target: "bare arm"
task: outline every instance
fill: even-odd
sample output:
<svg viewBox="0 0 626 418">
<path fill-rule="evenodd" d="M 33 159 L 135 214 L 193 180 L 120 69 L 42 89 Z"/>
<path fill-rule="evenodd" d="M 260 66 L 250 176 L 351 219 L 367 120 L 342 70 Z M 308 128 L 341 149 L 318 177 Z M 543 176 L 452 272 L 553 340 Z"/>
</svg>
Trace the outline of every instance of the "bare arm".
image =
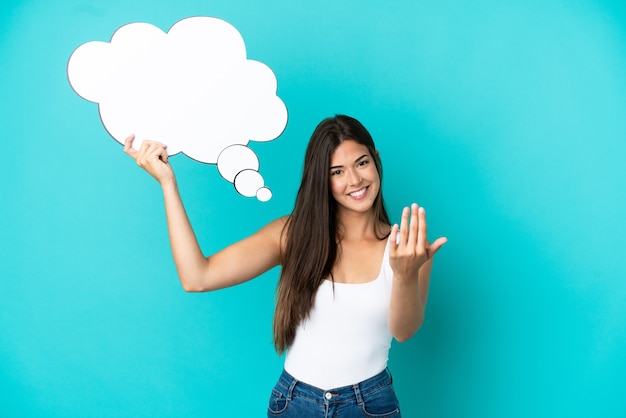
<svg viewBox="0 0 626 418">
<path fill-rule="evenodd" d="M 144 141 L 139 152 L 131 147 L 135 136 L 130 136 L 125 142 L 125 152 L 160 183 L 163 192 L 169 236 L 174 260 L 182 286 L 186 291 L 193 292 L 209 291 L 236 285 L 251 279 L 281 263 L 281 234 L 285 217 L 272 222 L 251 236 L 228 247 L 207 258 L 203 255 L 183 205 L 178 189 L 173 171 L 168 161 L 165 145 L 151 141 Z"/>
<path fill-rule="evenodd" d="M 434 255 L 448 239 L 439 237 L 434 243 L 430 244 L 426 238 L 427 228 L 425 211 L 414 204 L 410 207 L 411 217 L 409 225 L 409 208 L 404 208 L 400 227 L 394 225 L 390 237 L 390 261 L 394 274 L 388 324 L 392 335 L 399 341 L 406 341 L 419 329 L 423 322 Z"/>
</svg>

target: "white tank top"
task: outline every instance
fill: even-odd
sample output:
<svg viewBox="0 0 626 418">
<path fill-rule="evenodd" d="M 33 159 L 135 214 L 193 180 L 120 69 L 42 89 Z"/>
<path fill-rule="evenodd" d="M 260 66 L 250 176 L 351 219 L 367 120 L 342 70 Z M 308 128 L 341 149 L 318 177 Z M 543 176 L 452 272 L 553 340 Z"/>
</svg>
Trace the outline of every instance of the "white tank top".
<svg viewBox="0 0 626 418">
<path fill-rule="evenodd" d="M 318 289 L 310 316 L 298 326 L 293 344 L 288 349 L 285 361 L 285 370 L 296 379 L 313 386 L 326 390 L 355 384 L 376 375 L 386 368 L 392 336 L 388 328 L 388 314 L 391 296 L 392 272 L 389 262 L 389 242 L 387 242 L 379 275 L 375 280 L 360 284 L 334 283 L 334 295 L 332 282 L 326 279 Z"/>
</svg>

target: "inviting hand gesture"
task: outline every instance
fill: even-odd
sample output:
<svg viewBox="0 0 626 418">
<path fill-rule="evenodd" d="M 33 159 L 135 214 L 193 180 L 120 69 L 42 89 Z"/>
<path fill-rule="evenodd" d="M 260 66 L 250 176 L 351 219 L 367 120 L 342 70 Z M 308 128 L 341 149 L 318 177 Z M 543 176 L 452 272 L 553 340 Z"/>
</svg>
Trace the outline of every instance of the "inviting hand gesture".
<svg viewBox="0 0 626 418">
<path fill-rule="evenodd" d="M 168 156 L 166 150 L 167 146 L 155 141 L 144 140 L 141 145 L 139 151 L 135 150 L 132 146 L 135 136 L 131 134 L 125 141 L 124 148 L 124 152 L 133 158 L 139 166 L 145 170 L 158 181 L 162 185 L 166 182 L 174 178 L 174 173 L 168 161 Z"/>
<path fill-rule="evenodd" d="M 447 242 L 447 238 L 443 237 L 439 238 L 431 244 L 427 239 L 427 227 L 425 210 L 416 204 L 412 204 L 410 209 L 406 207 L 403 209 L 400 227 L 396 224 L 392 227 L 390 238 L 390 263 L 396 280 L 417 280 L 420 267 L 433 258 L 434 254 Z"/>
</svg>

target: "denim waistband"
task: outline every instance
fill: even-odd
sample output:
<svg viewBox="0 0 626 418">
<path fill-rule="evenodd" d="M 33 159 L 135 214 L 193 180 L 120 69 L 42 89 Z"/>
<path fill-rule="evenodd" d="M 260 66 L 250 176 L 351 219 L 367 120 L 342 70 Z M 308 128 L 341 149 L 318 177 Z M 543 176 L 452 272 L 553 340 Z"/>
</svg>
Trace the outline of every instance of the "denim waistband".
<svg viewBox="0 0 626 418">
<path fill-rule="evenodd" d="M 355 400 L 359 403 L 363 402 L 361 398 L 385 386 L 392 384 L 392 376 L 387 368 L 378 374 L 359 383 L 329 390 L 324 390 L 297 380 L 284 370 L 281 375 L 278 382 L 287 392 L 288 400 L 295 396 L 301 396 L 319 402 L 342 402 L 348 400 Z"/>
</svg>

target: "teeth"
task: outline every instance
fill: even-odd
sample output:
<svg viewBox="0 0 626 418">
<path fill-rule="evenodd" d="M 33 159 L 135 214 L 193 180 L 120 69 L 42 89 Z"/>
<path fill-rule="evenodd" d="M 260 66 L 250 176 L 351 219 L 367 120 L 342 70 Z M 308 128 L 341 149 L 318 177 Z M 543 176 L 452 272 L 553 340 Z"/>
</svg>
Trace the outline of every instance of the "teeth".
<svg viewBox="0 0 626 418">
<path fill-rule="evenodd" d="M 355 197 L 359 197 L 363 195 L 365 193 L 366 189 L 367 188 L 363 188 L 363 189 L 350 193 L 351 196 Z"/>
</svg>

